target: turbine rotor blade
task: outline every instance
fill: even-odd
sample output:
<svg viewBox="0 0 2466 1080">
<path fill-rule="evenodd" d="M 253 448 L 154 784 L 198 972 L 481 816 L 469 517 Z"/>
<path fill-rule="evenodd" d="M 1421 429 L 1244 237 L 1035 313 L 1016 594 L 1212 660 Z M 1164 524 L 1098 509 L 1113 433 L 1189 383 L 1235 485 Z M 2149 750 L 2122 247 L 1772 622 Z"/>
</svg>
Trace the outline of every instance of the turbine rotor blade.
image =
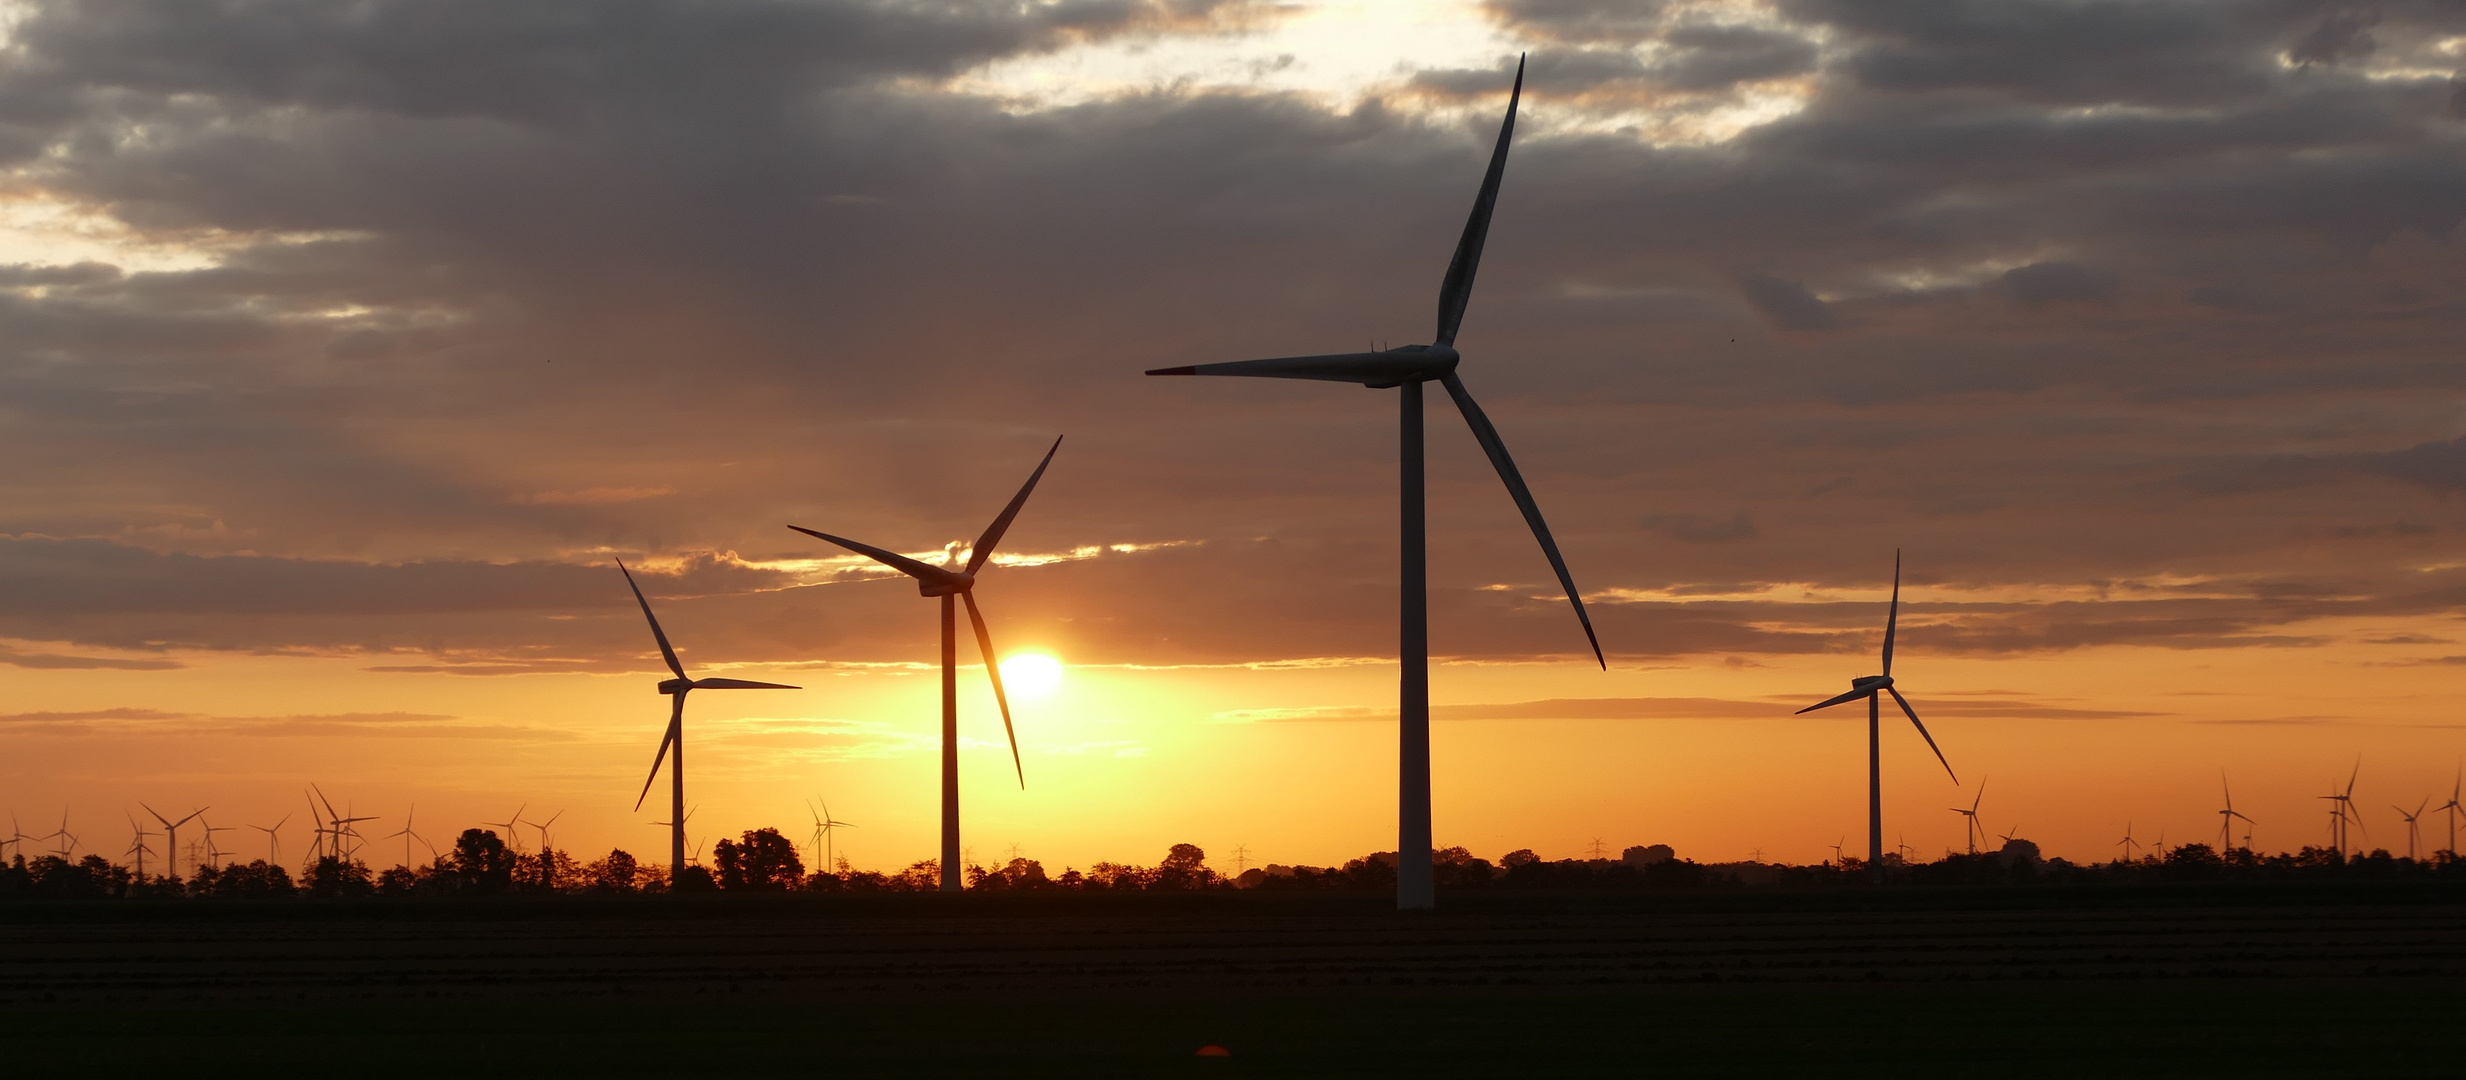
<svg viewBox="0 0 2466 1080">
<path fill-rule="evenodd" d="M 935 566 L 889 551 L 844 538 L 797 526 L 789 525 L 792 530 L 829 542 L 870 558 L 919 580 L 944 585 L 958 585 L 961 579 L 949 570 Z"/>
<path fill-rule="evenodd" d="M 1465 313 L 1497 199 L 1512 138 L 1525 62 L 1520 56 L 1508 108 L 1479 192 L 1442 284 L 1439 300 L 1436 343 L 1452 346 Z"/>
<path fill-rule="evenodd" d="M 1901 562 L 1901 552 L 1896 548 L 1895 570 L 1886 633 L 1883 643 L 1881 660 L 1882 674 L 1887 676 L 1891 674 L 1897 626 L 1898 595 L 1900 590 Z"/>
<path fill-rule="evenodd" d="M 960 594 L 985 660 L 987 670 L 1003 719 L 1014 757 L 1014 768 L 1020 785 L 1024 790 L 1024 773 L 1004 685 L 999 672 L 999 665 L 987 626 L 970 590 Z"/>
<path fill-rule="evenodd" d="M 693 689 L 800 689 L 802 687 L 745 680 L 721 678 L 700 679 L 693 682 Z"/>
<path fill-rule="evenodd" d="M 1537 504 L 1494 427 L 1452 370 L 1441 378 L 1441 382 L 1456 403 L 1480 445 L 1494 466 L 1542 549 L 1573 607 L 1599 664 L 1606 671 L 1606 661 L 1578 590 Z"/>
<path fill-rule="evenodd" d="M 972 550 L 966 569 L 969 574 L 974 574 L 988 561 L 1006 531 L 1027 500 L 1057 451 L 1062 438 L 1058 436 L 1054 444 L 1017 494 L 980 537 Z"/>
<path fill-rule="evenodd" d="M 638 586 L 619 558 L 618 564 L 648 621 L 666 665 L 680 679 L 688 677 L 670 643 Z"/>
<path fill-rule="evenodd" d="M 1147 376 L 1213 376 L 1274 378 L 1351 383 L 1372 387 L 1387 387 L 1434 378 L 1453 363 L 1456 355 L 1451 348 L 1441 352 L 1422 346 L 1407 346 L 1387 351 L 1271 358 L 1149 369 Z"/>
<path fill-rule="evenodd" d="M 1958 783 L 1957 775 L 1953 770 L 1932 737 L 1907 700 L 1895 687 L 1885 687 L 1901 709 L 1912 722 L 1946 769 L 1953 782 Z"/>
<path fill-rule="evenodd" d="M 1796 711 L 1793 715 L 1800 715 L 1869 696 L 1872 691 L 1855 689 L 1813 705 Z"/>
<path fill-rule="evenodd" d="M 656 754 L 653 765 L 634 809 L 638 811 L 647 799 L 647 794 L 667 756 L 669 748 L 679 734 L 684 694 L 680 693 L 673 696 L 672 717 Z"/>
</svg>

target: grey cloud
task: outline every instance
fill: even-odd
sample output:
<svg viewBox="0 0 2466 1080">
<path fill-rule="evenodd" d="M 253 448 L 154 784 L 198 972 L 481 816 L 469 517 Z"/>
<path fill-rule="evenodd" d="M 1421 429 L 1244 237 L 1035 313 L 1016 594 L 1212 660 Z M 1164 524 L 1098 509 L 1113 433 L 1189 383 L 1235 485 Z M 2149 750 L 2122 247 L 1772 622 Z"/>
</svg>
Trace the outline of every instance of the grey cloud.
<svg viewBox="0 0 2466 1080">
<path fill-rule="evenodd" d="M 1799 282 L 1783 280 L 1761 272 L 1745 272 L 1736 276 L 1737 284 L 1750 305 L 1784 330 L 1817 331 L 1837 328 L 1842 322 L 1840 315 L 1826 302 L 1816 297 Z"/>
<path fill-rule="evenodd" d="M 2379 22 L 2379 13 L 2367 10 L 2341 10 L 2332 12 L 2288 50 L 2289 59 L 2300 64 L 2333 63 L 2371 54 L 2377 45 L 2368 30 Z"/>
<path fill-rule="evenodd" d="M 0 664 L 36 670 L 106 670 L 157 671 L 182 669 L 188 665 L 175 660 L 154 658 L 117 658 L 22 652 L 11 649 L 0 648 Z"/>
<path fill-rule="evenodd" d="M 1494 19 L 1512 32 L 1551 40 L 1579 43 L 1613 42 L 1631 45 L 1659 34 L 1669 5 L 1661 0 L 1634 0 L 1630 2 L 1604 2 L 1600 0 L 1483 0 L 1482 7 Z"/>
<path fill-rule="evenodd" d="M 1750 514 L 1743 509 L 1724 519 L 1695 514 L 1649 514 L 1640 522 L 1644 528 L 1671 538 L 1694 543 L 1721 543 L 1751 538 L 1757 535 L 1757 528 Z"/>
<path fill-rule="evenodd" d="M 2101 300 L 2112 297 L 2120 282 L 2114 273 L 2065 262 L 2041 262 L 2015 268 L 2002 274 L 2002 283 L 2006 291 L 2015 298 L 2028 303 Z"/>
</svg>

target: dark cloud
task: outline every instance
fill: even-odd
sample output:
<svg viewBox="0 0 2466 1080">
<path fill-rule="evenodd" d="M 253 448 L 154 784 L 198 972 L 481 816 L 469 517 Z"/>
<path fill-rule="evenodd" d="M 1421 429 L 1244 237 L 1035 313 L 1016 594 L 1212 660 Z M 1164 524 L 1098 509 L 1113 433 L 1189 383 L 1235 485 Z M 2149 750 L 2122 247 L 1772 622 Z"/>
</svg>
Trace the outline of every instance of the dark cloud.
<svg viewBox="0 0 2466 1080">
<path fill-rule="evenodd" d="M 660 555 L 646 585 L 697 662 L 902 662 L 930 655 L 931 609 L 898 581 L 817 581 L 779 561 L 823 554 L 781 528 L 789 521 L 917 551 L 974 537 L 1056 432 L 1072 436 L 1015 534 L 1016 551 L 1103 554 L 994 573 L 985 596 L 1002 640 L 1070 644 L 1075 659 L 1184 664 L 1383 654 L 1393 646 L 1393 402 L 1346 387 L 1138 378 L 1145 367 L 1421 340 L 1493 127 L 1507 69 L 1435 73 L 1337 110 L 1306 96 L 1164 87 L 1048 109 L 970 94 L 944 81 L 994 59 L 1274 16 L 1258 5 L 664 2 L 588 5 L 163 3 L 34 6 L 0 62 L 0 151 L 18 166 L 10 193 L 84 208 L 153 241 L 202 245 L 213 266 L 149 272 L 94 264 L 0 269 L 0 442 L 13 467 L 0 527 L 0 633 L 147 658 L 169 648 L 347 652 L 389 671 L 649 670 L 650 648 L 607 553 Z M 1914 606 L 1913 647 L 1985 656 L 2116 645 L 2217 648 L 2307 643 L 2325 617 L 2444 614 L 2457 591 L 2420 573 L 2460 525 L 2455 343 L 2466 319 L 2466 158 L 2436 48 L 2456 12 L 2400 2 L 2299 70 L 2292 52 L 2357 7 L 2169 2 L 1785 3 L 1750 25 L 1656 5 L 1524 0 L 1488 8 L 1535 49 L 1535 117 L 1520 136 L 1463 339 L 1464 375 L 1513 447 L 1620 659 L 1871 652 L 1874 606 L 1753 601 L 1772 582 L 1876 589 L 1895 546 L 1940 584 L 2112 601 Z M 1462 429 L 1432 423 L 1433 635 L 1451 657 L 1568 657 L 1584 646 L 1523 525 Z M 1781 104 L 1734 133 L 1714 122 L 1760 86 Z M 2131 581 L 2211 581 L 2202 596 L 2154 595 Z"/>
<path fill-rule="evenodd" d="M 2371 54 L 2377 45 L 2368 30 L 2379 22 L 2379 13 L 2368 10 L 2335 10 L 2288 50 L 2288 59 L 2299 64 L 2330 64 Z"/>
</svg>

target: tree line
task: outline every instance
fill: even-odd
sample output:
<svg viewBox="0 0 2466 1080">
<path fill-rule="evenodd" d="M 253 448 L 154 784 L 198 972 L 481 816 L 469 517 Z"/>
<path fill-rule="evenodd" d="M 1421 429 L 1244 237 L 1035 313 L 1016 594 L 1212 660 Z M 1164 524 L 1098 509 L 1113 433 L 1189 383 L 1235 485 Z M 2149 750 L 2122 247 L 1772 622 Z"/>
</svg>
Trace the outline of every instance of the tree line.
<svg viewBox="0 0 2466 1080">
<path fill-rule="evenodd" d="M 355 857 L 323 856 L 292 870 L 263 860 L 197 868 L 190 876 L 142 875 L 98 855 L 17 857 L 0 866 L 0 899 L 236 899 L 783 892 L 897 893 L 938 891 L 941 876 L 936 860 L 921 860 L 894 874 L 838 867 L 809 871 L 794 843 L 770 827 L 716 843 L 711 866 L 689 865 L 674 873 L 618 849 L 587 863 L 558 850 L 515 852 L 492 830 L 472 828 L 428 864 L 375 871 Z M 2319 846 L 2274 855 L 2193 843 L 2137 858 L 2085 864 L 2042 858 L 2025 840 L 1997 852 L 1949 855 L 1929 863 L 1885 856 L 1885 879 L 1915 885 L 1956 885 L 2240 881 L 2466 879 L 2466 863 L 2445 849 L 2425 859 L 2392 856 L 2386 849 L 2352 855 Z M 1865 861 L 1852 857 L 1810 866 L 1758 863 L 1704 864 L 1677 858 L 1659 845 L 1627 849 L 1621 858 L 1543 860 L 1528 849 L 1510 853 L 1495 864 L 1456 846 L 1433 852 L 1438 888 L 1453 892 L 1489 889 L 1562 890 L 1857 886 L 1872 880 Z M 1154 866 L 1104 862 L 1054 875 L 1033 858 L 965 867 L 965 888 L 972 892 L 1098 892 L 1223 890 L 1387 892 L 1396 887 L 1395 853 L 1372 853 L 1333 867 L 1262 865 L 1229 877 L 1206 865 L 1206 852 L 1195 844 L 1177 844 Z"/>
</svg>

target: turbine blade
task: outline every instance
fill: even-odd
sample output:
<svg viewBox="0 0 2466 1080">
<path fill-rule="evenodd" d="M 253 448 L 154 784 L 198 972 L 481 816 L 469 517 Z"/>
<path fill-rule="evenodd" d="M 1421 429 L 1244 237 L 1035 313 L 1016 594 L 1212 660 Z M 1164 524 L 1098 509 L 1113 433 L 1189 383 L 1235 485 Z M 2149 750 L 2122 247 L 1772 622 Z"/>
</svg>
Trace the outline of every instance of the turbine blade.
<svg viewBox="0 0 2466 1080">
<path fill-rule="evenodd" d="M 1000 676 L 998 662 L 988 628 L 970 591 L 960 593 L 985 660 L 986 666 L 1014 755 L 1014 768 L 1020 785 L 1024 790 L 1024 775 L 1011 715 L 1007 703 L 1006 691 Z"/>
<path fill-rule="evenodd" d="M 1214 376 L 1275 378 L 1353 383 L 1373 387 L 1390 386 L 1431 377 L 1441 362 L 1421 346 L 1408 346 L 1388 351 L 1270 358 L 1151 369 L 1145 373 L 1151 376 Z"/>
<path fill-rule="evenodd" d="M 1882 648 L 1882 673 L 1888 677 L 1891 673 L 1897 627 L 1897 612 L 1901 570 L 1901 552 L 1896 548 L 1895 572 L 1887 625 L 1887 629 Z"/>
<path fill-rule="evenodd" d="M 631 577 L 630 572 L 619 559 L 618 564 L 649 623 L 666 665 L 680 679 L 687 678 L 685 671 L 664 632 L 638 586 Z"/>
<path fill-rule="evenodd" d="M 678 735 L 681 724 L 682 706 L 685 696 L 681 693 L 673 696 L 673 702 L 671 722 L 665 730 L 662 741 L 655 755 L 654 763 L 634 809 L 639 811 L 667 756 L 669 748 Z"/>
<path fill-rule="evenodd" d="M 1852 690 L 1842 694 L 1797 711 L 1794 715 L 1800 715 L 1862 698 L 1870 695 L 1871 691 L 1861 690 Z"/>
<path fill-rule="evenodd" d="M 694 680 L 693 689 L 801 689 L 801 687 L 782 684 L 775 684 L 746 680 L 719 678 Z"/>
<path fill-rule="evenodd" d="M 1439 302 L 1436 343 L 1452 346 L 1465 313 L 1497 199 L 1512 138 L 1525 62 L 1520 56 L 1509 105 L 1479 192 L 1442 284 Z"/>
<path fill-rule="evenodd" d="M 1908 701 L 1896 688 L 1887 686 L 1887 690 L 1936 754 L 1952 779 L 1957 784 L 1957 776 Z"/>
<path fill-rule="evenodd" d="M 949 571 L 899 554 L 844 538 L 797 526 L 789 525 L 792 530 L 824 540 L 865 556 L 917 579 L 938 584 L 953 585 L 958 584 L 958 577 Z"/>
<path fill-rule="evenodd" d="M 1599 664 L 1606 671 L 1606 661 L 1578 590 L 1537 504 L 1494 427 L 1452 370 L 1440 380 L 1459 408 L 1477 440 L 1491 461 L 1540 545 L 1574 609 Z"/>
<path fill-rule="evenodd" d="M 1054 444 L 1017 494 L 980 537 L 972 550 L 966 570 L 973 575 L 988 561 L 1006 531 L 1027 500 L 1057 451 L 1062 438 L 1057 436 Z"/>
</svg>

